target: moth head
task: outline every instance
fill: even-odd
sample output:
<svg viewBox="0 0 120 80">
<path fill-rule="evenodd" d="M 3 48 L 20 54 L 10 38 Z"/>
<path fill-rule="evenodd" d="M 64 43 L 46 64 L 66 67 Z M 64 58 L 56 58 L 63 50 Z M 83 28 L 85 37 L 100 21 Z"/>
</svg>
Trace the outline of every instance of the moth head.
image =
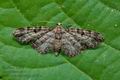
<svg viewBox="0 0 120 80">
<path fill-rule="evenodd" d="M 61 26 L 63 24 L 59 22 L 58 24 L 57 22 L 57 26 Z"/>
<path fill-rule="evenodd" d="M 62 26 L 62 23 L 58 22 L 60 23 L 57 23 L 56 28 L 55 27 L 53 31 L 56 33 L 60 33 L 64 30 Z"/>
</svg>

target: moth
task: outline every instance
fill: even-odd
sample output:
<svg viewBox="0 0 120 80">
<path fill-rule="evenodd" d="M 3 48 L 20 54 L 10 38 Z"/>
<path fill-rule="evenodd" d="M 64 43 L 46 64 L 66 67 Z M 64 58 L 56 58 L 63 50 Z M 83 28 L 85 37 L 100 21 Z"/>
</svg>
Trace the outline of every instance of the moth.
<svg viewBox="0 0 120 80">
<path fill-rule="evenodd" d="M 78 28 L 72 28 L 64 29 L 62 24 L 60 23 L 58 23 L 54 29 L 45 27 L 32 27 L 20 28 L 16 29 L 13 33 L 13 35 L 17 41 L 19 41 L 21 43 L 25 44 L 29 44 L 40 53 L 46 53 L 51 50 L 51 51 L 55 52 L 56 56 L 57 55 L 62 51 L 67 55 L 71 57 L 76 55 L 80 53 L 82 51 L 86 49 L 92 48 L 96 48 L 100 43 L 104 41 L 103 35 L 98 32 L 94 32 L 96 31 L 89 30 Z"/>
</svg>

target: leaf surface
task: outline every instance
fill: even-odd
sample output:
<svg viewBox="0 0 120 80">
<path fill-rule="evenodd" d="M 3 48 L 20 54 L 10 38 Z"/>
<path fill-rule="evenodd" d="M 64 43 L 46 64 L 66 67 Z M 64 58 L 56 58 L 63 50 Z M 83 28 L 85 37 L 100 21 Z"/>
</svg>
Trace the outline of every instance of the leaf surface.
<svg viewBox="0 0 120 80">
<path fill-rule="evenodd" d="M 120 41 L 120 35 L 119 37 L 120 31 L 120 1 L 118 0 L 64 0 L 0 0 L 0 80 L 119 80 L 120 78 Z M 16 28 L 20 27 L 24 27 L 32 25 L 46 25 L 51 27 L 55 27 L 53 26 L 58 22 L 62 22 L 64 26 L 65 27 L 70 24 L 83 28 L 97 31 L 103 34 L 105 38 L 105 42 L 101 44 L 98 48 L 86 50 L 76 57 L 70 58 L 62 54 L 56 58 L 53 54 L 55 53 L 50 53 L 46 55 L 43 55 L 39 54 L 28 45 L 21 45 L 13 39 L 12 33 Z"/>
</svg>

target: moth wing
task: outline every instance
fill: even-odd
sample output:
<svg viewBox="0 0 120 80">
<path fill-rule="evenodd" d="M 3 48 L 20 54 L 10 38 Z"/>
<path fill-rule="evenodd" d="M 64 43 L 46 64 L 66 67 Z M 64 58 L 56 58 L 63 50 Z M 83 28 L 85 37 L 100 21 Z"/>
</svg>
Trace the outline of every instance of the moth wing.
<svg viewBox="0 0 120 80">
<path fill-rule="evenodd" d="M 80 50 L 81 46 L 75 39 L 72 35 L 66 32 L 62 35 L 62 42 L 61 40 L 62 44 L 62 49 L 65 53 L 66 55 L 70 56 L 74 56 L 78 54 L 79 54 L 79 53 L 81 49 Z"/>
<path fill-rule="evenodd" d="M 103 36 L 99 33 L 94 31 L 82 29 L 77 29 L 71 28 L 73 29 L 70 28 L 66 31 L 69 33 L 74 36 L 75 39 L 81 44 L 83 48 L 82 49 L 90 48 L 94 48 L 100 44 L 100 43 L 104 41 L 104 40 Z"/>
<path fill-rule="evenodd" d="M 32 44 L 33 49 L 34 48 L 39 52 L 45 53 L 49 51 L 49 50 L 53 50 L 54 48 L 54 42 L 55 38 L 53 37 L 55 37 L 55 33 L 53 31 L 49 31 L 51 32 L 48 32 L 34 42 Z"/>
<path fill-rule="evenodd" d="M 40 37 L 42 37 L 42 35 L 43 35 L 50 30 L 48 29 L 50 28 L 45 28 L 35 27 L 31 28 L 27 27 L 28 28 L 20 28 L 16 29 L 13 33 L 14 36 L 17 40 L 18 41 L 22 43 L 28 43 L 33 41 Z"/>
</svg>

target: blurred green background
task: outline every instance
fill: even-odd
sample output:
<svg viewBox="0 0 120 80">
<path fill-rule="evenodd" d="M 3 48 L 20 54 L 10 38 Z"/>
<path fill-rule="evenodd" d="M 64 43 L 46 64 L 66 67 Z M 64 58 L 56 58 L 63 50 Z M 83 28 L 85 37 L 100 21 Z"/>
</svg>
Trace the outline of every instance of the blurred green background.
<svg viewBox="0 0 120 80">
<path fill-rule="evenodd" d="M 0 0 L 0 80 L 120 80 L 120 0 Z M 53 27 L 57 22 L 61 22 L 64 25 L 72 24 L 72 25 L 87 29 L 94 30 L 99 32 L 103 34 L 105 38 L 105 42 L 100 45 L 97 49 L 91 49 L 83 51 L 81 54 L 72 58 L 66 57 L 68 56 L 61 55 L 57 57 L 54 56 L 54 53 L 52 54 L 43 55 L 39 54 L 28 45 L 21 45 L 13 39 L 12 32 L 18 27 L 24 27 L 32 25 L 44 25 Z"/>
</svg>

